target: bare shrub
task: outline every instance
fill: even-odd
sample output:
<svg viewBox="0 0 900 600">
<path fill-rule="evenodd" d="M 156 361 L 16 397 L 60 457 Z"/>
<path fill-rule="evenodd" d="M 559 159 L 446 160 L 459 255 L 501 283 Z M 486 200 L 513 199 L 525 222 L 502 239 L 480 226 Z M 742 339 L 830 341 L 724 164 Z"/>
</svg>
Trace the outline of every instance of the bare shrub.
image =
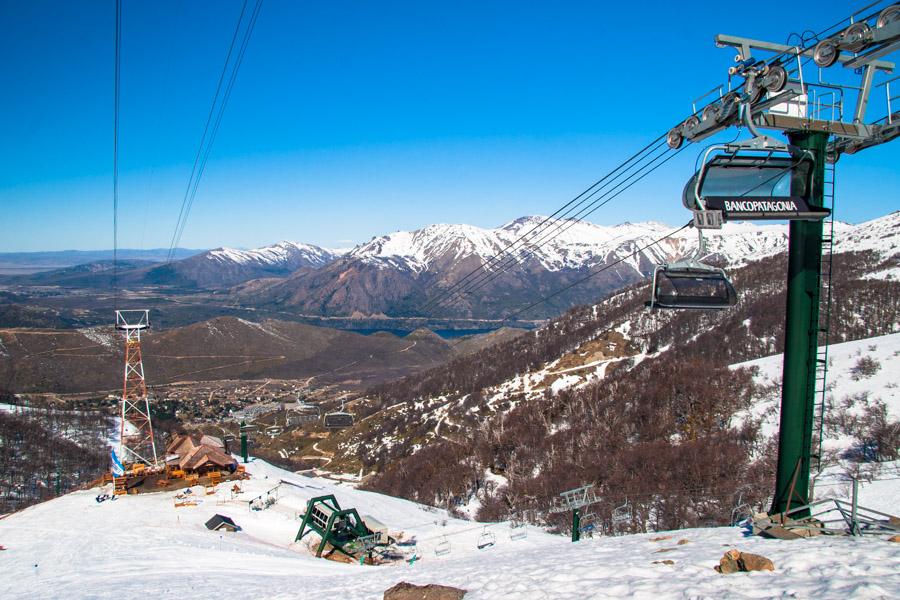
<svg viewBox="0 0 900 600">
<path fill-rule="evenodd" d="M 885 403 L 877 402 L 875 404 L 867 408 L 860 419 L 857 445 L 862 460 L 880 462 L 896 460 L 900 457 L 900 421 L 890 419 Z"/>
<path fill-rule="evenodd" d="M 868 356 L 864 356 L 859 358 L 855 365 L 851 368 L 850 372 L 853 380 L 857 381 L 868 378 L 873 376 L 880 370 L 881 366 L 877 360 Z"/>
</svg>

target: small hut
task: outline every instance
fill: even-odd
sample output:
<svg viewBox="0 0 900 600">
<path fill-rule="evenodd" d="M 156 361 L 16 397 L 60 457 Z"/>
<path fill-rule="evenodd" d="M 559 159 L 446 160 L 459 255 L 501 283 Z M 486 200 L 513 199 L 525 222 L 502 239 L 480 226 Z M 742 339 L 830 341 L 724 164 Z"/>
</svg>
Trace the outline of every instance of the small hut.
<svg viewBox="0 0 900 600">
<path fill-rule="evenodd" d="M 187 472 L 202 474 L 207 472 L 225 470 L 233 473 L 237 466 L 237 461 L 225 452 L 223 442 L 217 437 L 206 435 L 201 436 L 182 434 L 175 436 L 166 448 L 167 456 L 167 464 L 175 466 Z"/>
<path fill-rule="evenodd" d="M 207 528 L 213 531 L 218 531 L 222 530 L 232 532 L 239 531 L 240 527 L 229 517 L 224 515 L 216 514 L 204 524 Z"/>
</svg>

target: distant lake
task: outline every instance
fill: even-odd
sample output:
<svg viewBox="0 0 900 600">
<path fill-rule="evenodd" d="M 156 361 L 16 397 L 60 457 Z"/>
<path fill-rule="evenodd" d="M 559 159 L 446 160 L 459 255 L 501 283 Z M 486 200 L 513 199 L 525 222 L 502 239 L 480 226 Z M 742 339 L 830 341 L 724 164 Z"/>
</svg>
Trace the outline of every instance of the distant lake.
<svg viewBox="0 0 900 600">
<path fill-rule="evenodd" d="M 496 330 L 498 328 L 483 328 L 479 329 L 436 329 L 432 331 L 444 339 L 452 339 L 470 335 L 474 335 L 488 333 Z M 393 329 L 351 329 L 347 331 L 368 335 L 380 332 L 390 333 L 399 337 L 404 337 L 413 332 L 413 330 Z"/>
</svg>

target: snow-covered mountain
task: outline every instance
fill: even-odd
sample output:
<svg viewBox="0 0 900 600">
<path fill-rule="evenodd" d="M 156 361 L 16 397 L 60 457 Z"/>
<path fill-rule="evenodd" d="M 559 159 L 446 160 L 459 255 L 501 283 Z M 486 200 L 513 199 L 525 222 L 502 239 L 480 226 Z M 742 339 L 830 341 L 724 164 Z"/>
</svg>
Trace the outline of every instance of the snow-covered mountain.
<svg viewBox="0 0 900 600">
<path fill-rule="evenodd" d="M 495 229 L 484 229 L 469 225 L 433 225 L 411 232 L 402 231 L 378 237 L 356 248 L 348 255 L 362 262 L 385 268 L 402 268 L 418 273 L 434 270 L 451 268 L 460 261 L 475 258 L 489 264 L 487 268 L 496 268 L 511 260 L 551 272 L 581 269 L 633 254 L 636 249 L 650 244 L 673 230 L 672 226 L 656 222 L 626 223 L 615 226 L 604 226 L 582 221 L 562 220 L 539 216 L 528 216 L 513 221 Z M 768 256 L 783 250 L 786 245 L 786 229 L 777 225 L 757 225 L 741 223 L 726 225 L 722 231 L 710 234 L 709 250 L 722 254 L 728 262 L 737 262 L 748 256 Z M 697 240 L 696 232 L 685 230 L 641 253 L 654 260 L 666 260 L 679 253 L 694 250 Z M 629 263 L 639 271 L 643 256 L 638 256 Z M 504 252 L 508 259 L 492 260 L 498 253 Z"/>
<path fill-rule="evenodd" d="M 274 308 L 318 316 L 407 317 L 501 319 L 518 309 L 570 285 L 569 289 L 522 316 L 527 319 L 541 319 L 556 315 L 575 304 L 593 302 L 650 275 L 655 265 L 692 255 L 698 248 L 698 234 L 692 227 L 673 233 L 678 227 L 652 221 L 611 226 L 528 215 L 491 230 L 463 224 L 436 224 L 412 231 L 401 231 L 383 235 L 345 251 L 329 250 L 308 244 L 285 242 L 250 250 L 219 248 L 167 264 L 136 267 L 119 272 L 119 282 L 125 285 L 168 285 L 221 292 L 228 288 L 241 305 Z M 721 230 L 707 231 L 704 257 L 735 267 L 782 253 L 787 249 L 787 226 L 781 224 L 727 223 Z M 835 223 L 835 252 L 872 251 L 883 264 L 870 278 L 900 277 L 900 211 L 857 225 Z M 43 274 L 31 284 L 108 287 L 112 274 L 109 269 L 95 273 L 59 271 Z M 447 292 L 464 279 L 457 295 Z"/>
<path fill-rule="evenodd" d="M 320 269 L 300 272 L 284 280 L 250 288 L 245 295 L 247 301 L 255 299 L 312 314 L 418 316 L 426 305 L 432 315 L 503 319 L 515 307 L 522 307 L 585 277 L 590 271 L 599 273 L 525 315 L 531 319 L 554 315 L 574 304 L 591 302 L 648 276 L 655 265 L 692 255 L 698 248 L 698 232 L 689 228 L 668 236 L 676 227 L 656 222 L 628 223 L 612 226 L 531 216 L 520 218 L 493 230 L 467 225 L 431 225 L 415 231 L 401 231 L 374 238 Z M 788 244 L 786 224 L 727 223 L 721 230 L 707 231 L 704 257 L 738 266 L 785 252 Z M 877 250 L 881 260 L 896 259 L 900 242 L 900 211 L 859 225 L 835 223 L 835 252 Z M 438 306 L 428 303 L 465 278 L 462 292 Z"/>
<path fill-rule="evenodd" d="M 255 249 L 243 250 L 223 247 L 204 252 L 179 261 L 153 267 L 140 275 L 143 281 L 148 282 L 203 288 L 227 288 L 254 279 L 274 277 L 285 277 L 302 268 L 319 268 L 333 261 L 337 255 L 331 251 L 313 245 L 287 241 L 283 241 L 273 245 Z"/>
<path fill-rule="evenodd" d="M 223 247 L 212 250 L 199 255 L 202 259 L 223 264 L 255 265 L 261 267 L 273 267 L 294 269 L 307 266 L 314 267 L 319 267 L 332 261 L 336 256 L 332 251 L 313 245 L 287 241 L 283 241 L 273 245 L 255 249 L 243 250 Z"/>
<path fill-rule="evenodd" d="M 495 268 L 506 261 L 491 259 L 502 252 L 524 265 L 535 264 L 549 272 L 589 267 L 633 254 L 636 249 L 649 245 L 676 228 L 670 225 L 653 221 L 604 226 L 582 221 L 556 219 L 540 216 L 526 216 L 494 229 L 484 229 L 469 225 L 431 225 L 415 231 L 401 231 L 378 237 L 353 249 L 348 256 L 365 263 L 377 265 L 383 268 L 403 268 L 419 273 L 453 266 L 457 262 L 475 257 Z M 787 226 L 780 224 L 758 224 L 747 222 L 725 223 L 721 230 L 705 231 L 707 253 L 715 255 L 733 266 L 781 253 L 787 246 Z M 888 253 L 900 243 L 900 211 L 857 225 L 835 222 L 835 250 L 839 252 L 870 250 Z M 696 229 L 686 229 L 652 246 L 627 263 L 640 271 L 643 257 L 664 262 L 696 250 L 698 239 Z"/>
</svg>

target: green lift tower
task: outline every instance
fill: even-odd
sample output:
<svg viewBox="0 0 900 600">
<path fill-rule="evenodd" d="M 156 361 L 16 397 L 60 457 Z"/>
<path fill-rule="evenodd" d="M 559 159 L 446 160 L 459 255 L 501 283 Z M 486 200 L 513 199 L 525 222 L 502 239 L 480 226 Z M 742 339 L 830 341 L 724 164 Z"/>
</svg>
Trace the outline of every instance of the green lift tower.
<svg viewBox="0 0 900 600">
<path fill-rule="evenodd" d="M 832 227 L 823 233 L 823 220 L 834 223 L 825 199 L 834 200 L 833 164 L 844 154 L 850 154 L 900 138 L 900 112 L 890 87 L 899 77 L 875 79 L 893 72 L 895 64 L 882 59 L 900 50 L 900 3 L 877 2 L 866 5 L 833 26 L 791 45 L 725 35 L 715 36 L 717 46 L 735 48 L 734 65 L 729 68 L 729 83 L 696 100 L 693 113 L 666 135 L 670 149 L 679 149 L 685 140 L 697 142 L 730 128 L 745 126 L 754 137 L 750 141 L 717 146 L 726 152 L 709 160 L 686 188 L 684 202 L 694 213 L 694 224 L 699 230 L 720 227 L 724 220 L 789 220 L 789 248 L 782 393 L 776 482 L 770 513 L 793 512 L 793 516 L 804 517 L 810 498 L 811 464 L 821 464 L 821 440 L 825 406 L 830 289 L 830 253 L 823 261 L 823 247 L 831 249 Z M 730 283 L 708 266 L 695 260 L 656 268 L 651 308 L 727 308 L 735 299 Z M 686 263 L 695 282 L 699 275 L 720 288 L 720 297 L 704 296 L 677 307 L 677 288 L 689 279 L 682 274 Z M 719 170 L 719 184 L 743 177 L 758 181 L 743 193 L 708 184 Z M 777 169 L 790 173 L 789 186 L 777 187 L 762 172 L 779 176 Z M 884 106 L 874 115 L 872 91 L 882 88 Z M 676 289 L 675 295 L 658 291 L 657 280 L 665 282 L 667 276 Z M 787 136 L 787 144 L 760 134 L 762 129 L 778 132 Z M 787 151 L 788 158 L 772 159 L 772 150 Z M 718 188 L 718 196 L 704 194 L 703 187 Z M 818 430 L 820 448 L 813 454 L 814 434 Z M 696 103 L 718 92 L 718 96 L 698 108 Z"/>
</svg>

